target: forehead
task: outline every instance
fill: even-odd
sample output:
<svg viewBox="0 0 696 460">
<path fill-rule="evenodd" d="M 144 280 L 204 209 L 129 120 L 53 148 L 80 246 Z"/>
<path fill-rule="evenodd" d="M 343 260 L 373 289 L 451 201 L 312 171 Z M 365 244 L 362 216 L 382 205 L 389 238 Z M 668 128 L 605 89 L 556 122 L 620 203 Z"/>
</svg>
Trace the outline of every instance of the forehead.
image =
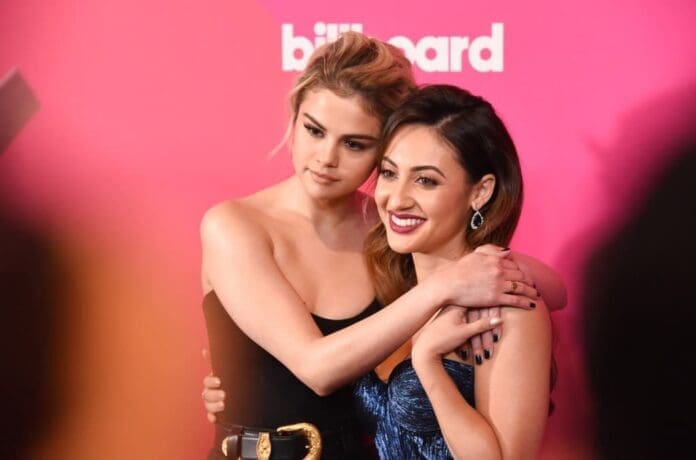
<svg viewBox="0 0 696 460">
<path fill-rule="evenodd" d="M 299 108 L 299 117 L 302 118 L 302 114 L 306 113 L 313 117 L 329 131 L 343 132 L 357 134 L 366 134 L 377 137 L 381 128 L 381 122 L 377 117 L 368 113 L 364 108 L 364 101 L 361 95 L 340 96 L 328 89 L 320 88 L 307 91 Z"/>
<path fill-rule="evenodd" d="M 407 125 L 397 130 L 386 149 L 385 156 L 401 167 L 412 167 L 422 165 L 432 165 L 440 167 L 463 169 L 456 158 L 456 153 L 449 143 L 445 141 L 430 127 L 423 125 Z"/>
</svg>

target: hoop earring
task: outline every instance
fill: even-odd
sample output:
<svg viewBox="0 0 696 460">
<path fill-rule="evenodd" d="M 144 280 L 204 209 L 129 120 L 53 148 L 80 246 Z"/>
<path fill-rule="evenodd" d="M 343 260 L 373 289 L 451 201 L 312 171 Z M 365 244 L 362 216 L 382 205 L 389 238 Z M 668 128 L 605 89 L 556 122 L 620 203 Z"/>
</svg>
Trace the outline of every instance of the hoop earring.
<svg viewBox="0 0 696 460">
<path fill-rule="evenodd" d="M 475 212 L 474 213 L 472 217 L 470 222 L 470 226 L 472 230 L 475 230 L 479 228 L 483 225 L 484 221 L 484 217 L 483 216 L 478 209 L 473 208 Z"/>
</svg>

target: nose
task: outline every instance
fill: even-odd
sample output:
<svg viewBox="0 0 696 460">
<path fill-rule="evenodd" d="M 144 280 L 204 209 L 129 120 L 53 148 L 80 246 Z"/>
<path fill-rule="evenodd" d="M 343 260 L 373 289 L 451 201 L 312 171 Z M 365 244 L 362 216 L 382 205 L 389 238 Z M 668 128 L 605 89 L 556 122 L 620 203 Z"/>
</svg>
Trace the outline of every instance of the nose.
<svg viewBox="0 0 696 460">
<path fill-rule="evenodd" d="M 408 181 L 400 180 L 392 183 L 389 191 L 388 206 L 390 210 L 405 210 L 410 208 L 414 205 L 414 201 L 410 193 L 410 185 Z"/>
<path fill-rule="evenodd" d="M 317 154 L 315 158 L 316 162 L 322 167 L 332 168 L 336 168 L 338 165 L 339 156 L 338 151 L 338 147 L 332 142 L 327 139 L 321 146 L 319 146 Z"/>
</svg>

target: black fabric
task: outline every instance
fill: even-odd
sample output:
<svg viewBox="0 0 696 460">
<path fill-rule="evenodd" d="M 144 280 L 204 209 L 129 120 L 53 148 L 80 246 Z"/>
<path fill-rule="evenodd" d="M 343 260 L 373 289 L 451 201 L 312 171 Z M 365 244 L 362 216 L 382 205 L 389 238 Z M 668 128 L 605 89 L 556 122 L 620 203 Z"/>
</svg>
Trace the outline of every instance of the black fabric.
<svg viewBox="0 0 696 460">
<path fill-rule="evenodd" d="M 320 397 L 294 376 L 284 365 L 245 335 L 229 316 L 215 293 L 211 292 L 204 297 L 203 306 L 208 334 L 213 373 L 221 379 L 226 396 L 225 409 L 217 415 L 218 423 L 225 427 L 236 425 L 251 427 L 275 427 L 301 422 L 308 422 L 317 426 L 322 433 L 354 426 L 356 420 L 353 401 L 353 385 L 348 385 L 325 397 Z M 378 310 L 380 304 L 375 300 L 358 315 L 352 318 L 334 320 L 313 316 L 318 328 L 326 335 L 346 327 L 368 316 Z M 322 458 L 358 458 L 354 452 L 349 455 L 338 452 Z M 355 441 L 351 441 L 346 448 L 351 449 L 355 447 Z M 214 450 L 219 450 L 219 446 L 213 446 Z"/>
</svg>

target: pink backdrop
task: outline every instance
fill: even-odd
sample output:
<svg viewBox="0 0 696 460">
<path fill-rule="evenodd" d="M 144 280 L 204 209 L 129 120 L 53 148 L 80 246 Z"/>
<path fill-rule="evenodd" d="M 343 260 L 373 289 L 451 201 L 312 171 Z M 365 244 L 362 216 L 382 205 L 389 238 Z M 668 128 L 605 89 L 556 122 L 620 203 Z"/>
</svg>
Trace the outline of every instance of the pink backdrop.
<svg viewBox="0 0 696 460">
<path fill-rule="evenodd" d="M 329 5 L 326 1 L 243 0 L 198 2 L 182 0 L 52 0 L 4 0 L 0 5 L 0 75 L 17 66 L 34 90 L 43 106 L 0 158 L 0 175 L 8 200 L 54 240 L 73 282 L 74 298 L 64 313 L 67 326 L 55 358 L 64 364 L 55 384 L 64 386 L 68 401 L 63 416 L 37 449 L 38 458 L 202 458 L 213 435 L 200 403 L 201 378 L 209 371 L 199 352 L 207 342 L 200 306 L 198 224 L 203 211 L 214 202 L 247 194 L 292 173 L 286 153 L 268 160 L 266 155 L 283 135 L 287 114 L 285 97 L 297 73 L 282 71 L 281 24 L 291 24 L 294 36 L 315 39 L 315 24 L 362 24 L 364 32 L 386 40 L 400 35 L 421 46 L 423 66 L 445 65 L 449 72 L 416 71 L 419 82 L 450 82 L 490 98 L 509 126 L 521 155 L 527 190 L 523 216 L 512 247 L 545 260 L 564 274 L 571 296 L 566 310 L 556 315 L 560 377 L 543 452 L 545 458 L 589 458 L 592 453 L 588 434 L 591 418 L 576 327 L 579 320 L 579 269 L 590 248 L 630 207 L 664 159 L 658 150 L 683 127 L 684 113 L 696 100 L 696 3 L 690 0 L 485 2 L 432 0 L 424 2 L 357 0 Z M 496 71 L 478 72 L 464 50 L 461 71 L 442 46 L 460 46 L 468 36 L 470 48 L 484 44 L 496 23 L 501 30 L 490 50 L 475 50 L 480 61 L 496 60 Z M 100 451 L 116 438 L 118 448 Z"/>
</svg>

